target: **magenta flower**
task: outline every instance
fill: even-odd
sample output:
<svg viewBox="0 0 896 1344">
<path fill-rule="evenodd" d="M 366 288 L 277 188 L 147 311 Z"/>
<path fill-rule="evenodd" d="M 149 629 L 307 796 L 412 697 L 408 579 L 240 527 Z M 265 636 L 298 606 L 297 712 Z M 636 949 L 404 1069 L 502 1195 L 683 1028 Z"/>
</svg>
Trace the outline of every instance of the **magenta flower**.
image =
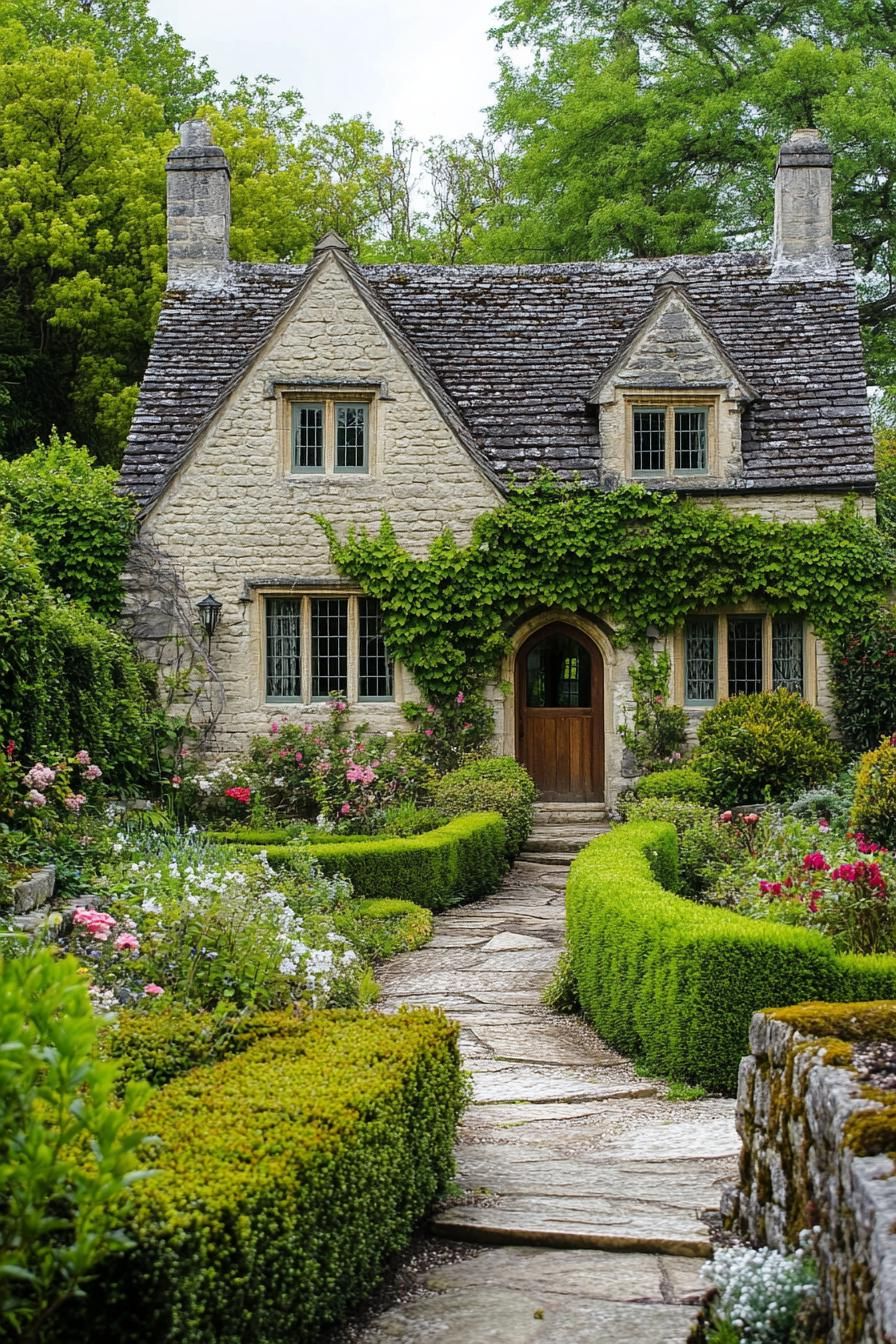
<svg viewBox="0 0 896 1344">
<path fill-rule="evenodd" d="M 135 935 L 128 932 L 124 932 L 117 937 L 114 943 L 115 948 L 121 950 L 131 950 L 139 953 L 139 942 Z"/>
<path fill-rule="evenodd" d="M 280 725 L 277 721 L 273 721 L 270 726 L 270 735 L 276 735 L 280 730 Z"/>
<path fill-rule="evenodd" d="M 461 691 L 457 693 L 456 700 L 456 704 L 459 706 L 463 704 L 465 700 L 465 694 Z"/>
<path fill-rule="evenodd" d="M 830 866 L 822 852 L 815 851 L 804 856 L 802 863 L 805 870 L 810 871 L 827 871 Z"/>
<path fill-rule="evenodd" d="M 164 989 L 160 986 L 151 982 L 144 986 L 143 991 L 144 995 L 152 997 L 156 997 L 164 993 Z"/>
<path fill-rule="evenodd" d="M 302 762 L 303 758 L 303 753 L 298 750 L 295 754 L 295 760 L 297 764 Z"/>
<path fill-rule="evenodd" d="M 340 814 L 346 818 L 351 812 L 351 805 L 347 802 L 343 803 L 340 809 Z"/>
<path fill-rule="evenodd" d="M 428 737 L 433 737 L 433 728 L 426 728 L 423 733 Z"/>
</svg>

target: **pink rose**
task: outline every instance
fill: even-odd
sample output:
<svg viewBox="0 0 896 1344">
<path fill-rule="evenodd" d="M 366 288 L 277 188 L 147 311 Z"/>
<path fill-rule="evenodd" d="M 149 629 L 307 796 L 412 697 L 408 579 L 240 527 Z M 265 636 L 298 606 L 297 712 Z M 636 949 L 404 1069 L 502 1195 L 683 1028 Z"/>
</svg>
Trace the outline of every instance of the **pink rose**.
<svg viewBox="0 0 896 1344">
<path fill-rule="evenodd" d="M 746 814 L 742 819 L 746 825 L 751 825 L 756 824 L 759 820 L 758 814 L 754 813 Z"/>
<path fill-rule="evenodd" d="M 280 725 L 277 721 L 273 721 L 270 726 L 270 735 L 276 735 L 280 730 Z"/>
<path fill-rule="evenodd" d="M 456 697 L 456 704 L 459 706 L 463 704 L 465 700 L 465 696 L 463 692 L 459 691 Z"/>
<path fill-rule="evenodd" d="M 90 756 L 87 750 L 81 750 L 76 753 L 74 760 L 79 766 L 89 766 L 91 762 Z"/>
<path fill-rule="evenodd" d="M 727 810 L 720 814 L 720 821 L 724 823 L 728 823 L 732 821 L 733 817 L 733 814 L 731 810 Z"/>
<path fill-rule="evenodd" d="M 343 817 L 350 815 L 351 811 L 351 807 L 349 803 L 345 802 L 347 803 L 343 803 L 340 809 L 340 813 Z"/>
<path fill-rule="evenodd" d="M 436 712 L 434 704 L 428 704 L 427 707 L 426 712 L 431 715 Z"/>
<path fill-rule="evenodd" d="M 152 982 L 145 985 L 143 989 L 144 996 L 156 997 L 164 993 L 164 989 L 160 986 Z"/>
<path fill-rule="evenodd" d="M 344 712 L 347 710 L 348 706 L 346 702 L 342 700 L 337 700 L 334 704 L 334 709 L 338 712 Z"/>
<path fill-rule="evenodd" d="M 118 936 L 114 943 L 115 948 L 121 950 L 132 950 L 139 953 L 139 942 L 135 935 L 131 933 L 125 932 Z"/>
<path fill-rule="evenodd" d="M 433 737 L 433 729 L 428 728 L 424 730 L 424 734 L 428 737 Z"/>
<path fill-rule="evenodd" d="M 301 763 L 303 759 L 303 753 L 299 751 L 295 752 L 295 760 L 297 764 Z"/>
</svg>

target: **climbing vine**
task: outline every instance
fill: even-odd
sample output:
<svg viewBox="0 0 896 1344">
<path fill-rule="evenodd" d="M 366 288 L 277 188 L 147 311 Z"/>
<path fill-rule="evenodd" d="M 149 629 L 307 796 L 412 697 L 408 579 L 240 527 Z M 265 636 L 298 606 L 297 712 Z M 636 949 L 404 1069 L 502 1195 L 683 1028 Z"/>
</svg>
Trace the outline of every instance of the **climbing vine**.
<svg viewBox="0 0 896 1344">
<path fill-rule="evenodd" d="M 650 625 L 669 633 L 697 608 L 730 607 L 754 598 L 768 610 L 806 619 L 825 640 L 839 637 L 872 615 L 893 575 L 893 562 L 881 534 L 850 502 L 810 523 L 780 523 L 729 512 L 721 503 L 705 506 L 673 494 L 649 492 L 634 484 L 609 493 L 561 483 L 547 473 L 527 487 L 512 490 L 504 504 L 477 519 L 469 545 L 459 546 L 450 531 L 437 536 L 425 558 L 416 558 L 403 548 L 387 516 L 375 535 L 353 528 L 343 540 L 322 517 L 335 565 L 382 603 L 386 638 L 393 656 L 407 666 L 426 696 L 445 702 L 462 687 L 477 689 L 493 676 L 514 625 L 531 609 L 549 607 L 606 617 L 616 627 L 619 644 L 640 643 Z"/>
</svg>

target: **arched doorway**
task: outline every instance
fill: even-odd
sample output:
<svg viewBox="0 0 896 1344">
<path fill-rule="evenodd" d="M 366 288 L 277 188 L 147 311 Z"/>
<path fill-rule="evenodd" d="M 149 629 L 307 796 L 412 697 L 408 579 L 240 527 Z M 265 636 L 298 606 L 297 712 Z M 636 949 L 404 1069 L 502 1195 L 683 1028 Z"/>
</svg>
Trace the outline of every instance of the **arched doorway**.
<svg viewBox="0 0 896 1344">
<path fill-rule="evenodd" d="M 541 797 L 550 801 L 599 801 L 604 799 L 603 684 L 603 661 L 597 646 L 577 627 L 560 622 L 539 629 L 521 646 L 516 661 L 517 757 L 533 776 Z"/>
</svg>

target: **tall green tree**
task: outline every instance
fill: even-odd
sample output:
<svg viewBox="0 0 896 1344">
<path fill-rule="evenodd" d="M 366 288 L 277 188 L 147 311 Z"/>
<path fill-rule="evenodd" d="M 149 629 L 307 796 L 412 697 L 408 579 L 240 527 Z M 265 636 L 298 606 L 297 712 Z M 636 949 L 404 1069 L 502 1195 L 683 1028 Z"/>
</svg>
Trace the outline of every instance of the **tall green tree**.
<svg viewBox="0 0 896 1344">
<path fill-rule="evenodd" d="M 505 50 L 491 128 L 507 139 L 507 196 L 477 246 L 492 255 L 515 260 L 657 255 L 766 244 L 772 216 L 772 173 L 777 146 L 797 126 L 817 125 L 835 151 L 835 234 L 852 245 L 863 273 L 862 308 L 873 371 L 885 383 L 896 382 L 896 288 L 893 278 L 896 214 L 891 207 L 896 181 L 896 5 L 886 0 L 562 0 L 503 0 L 495 33 Z M 530 58 L 520 63 L 514 49 L 526 47 Z"/>
</svg>

